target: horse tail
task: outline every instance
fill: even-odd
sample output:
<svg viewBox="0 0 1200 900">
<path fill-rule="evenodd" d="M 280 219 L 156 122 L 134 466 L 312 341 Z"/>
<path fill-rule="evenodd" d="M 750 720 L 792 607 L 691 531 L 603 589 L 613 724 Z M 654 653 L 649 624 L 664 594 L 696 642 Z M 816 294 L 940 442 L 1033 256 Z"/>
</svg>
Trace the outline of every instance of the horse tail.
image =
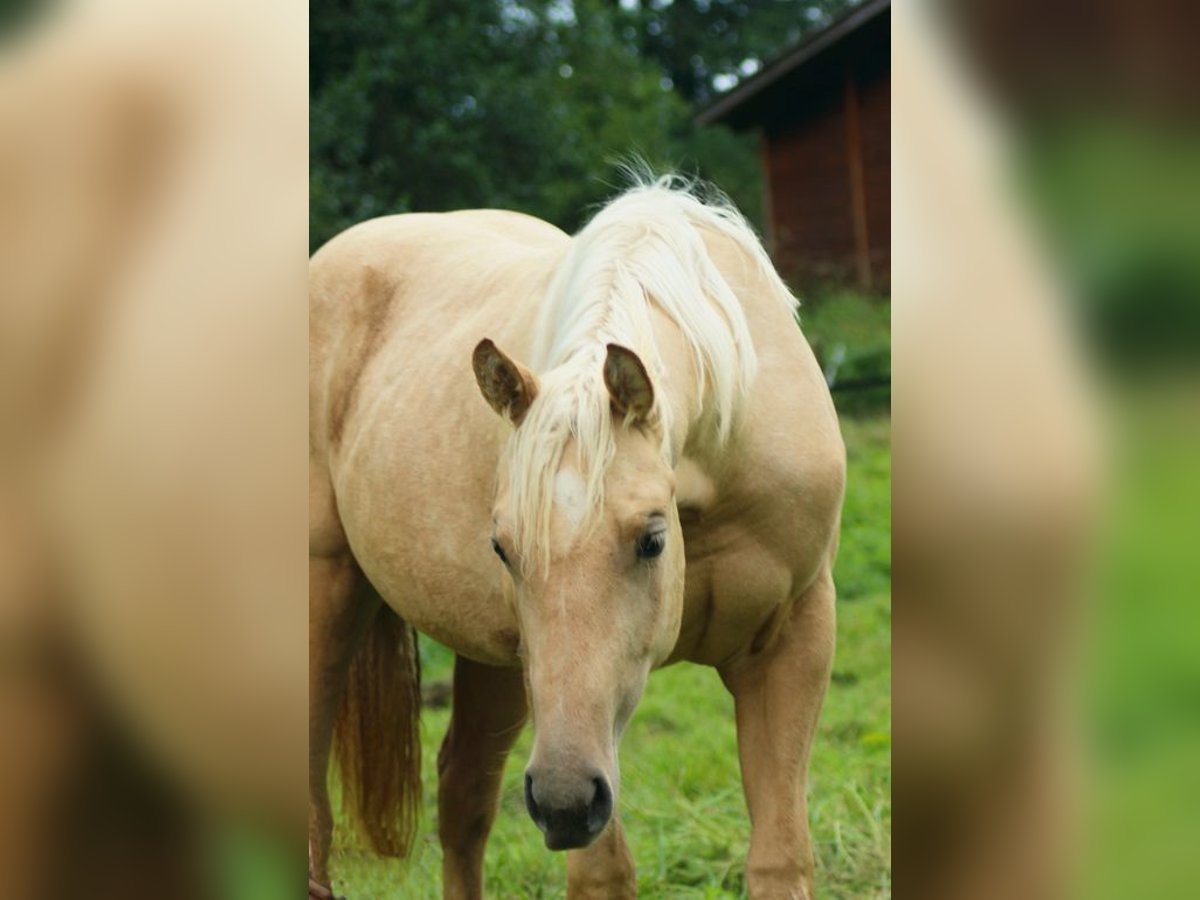
<svg viewBox="0 0 1200 900">
<path fill-rule="evenodd" d="M 420 669 L 415 629 L 381 603 L 350 666 L 345 689 L 335 722 L 333 741 L 335 759 L 340 772 L 343 809 L 354 829 L 378 855 L 406 858 L 413 847 L 421 800 L 421 753 L 419 727 L 420 699 Z"/>
</svg>

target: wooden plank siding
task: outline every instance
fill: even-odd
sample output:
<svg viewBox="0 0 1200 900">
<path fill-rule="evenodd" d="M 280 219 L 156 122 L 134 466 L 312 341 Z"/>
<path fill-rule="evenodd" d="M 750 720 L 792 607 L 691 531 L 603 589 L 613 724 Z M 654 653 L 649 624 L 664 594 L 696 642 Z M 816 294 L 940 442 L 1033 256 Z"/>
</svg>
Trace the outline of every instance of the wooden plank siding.
<svg viewBox="0 0 1200 900">
<path fill-rule="evenodd" d="M 885 290 L 890 289 L 891 239 L 891 161 L 890 72 L 867 74 L 859 79 L 859 93 L 866 216 L 869 239 L 868 249 L 873 287 Z"/>
<path fill-rule="evenodd" d="M 830 281 L 885 292 L 890 288 L 890 2 L 874 0 L 798 46 L 698 116 L 702 123 L 723 122 L 737 129 L 755 129 L 759 132 L 768 248 L 783 276 L 799 289 Z"/>
<path fill-rule="evenodd" d="M 853 218 L 850 200 L 850 182 L 845 149 L 846 124 L 841 95 L 823 96 L 822 108 L 809 115 L 763 132 L 763 139 L 770 172 L 771 208 L 770 229 L 773 239 L 776 262 L 786 279 L 845 280 L 851 273 L 855 248 Z"/>
</svg>

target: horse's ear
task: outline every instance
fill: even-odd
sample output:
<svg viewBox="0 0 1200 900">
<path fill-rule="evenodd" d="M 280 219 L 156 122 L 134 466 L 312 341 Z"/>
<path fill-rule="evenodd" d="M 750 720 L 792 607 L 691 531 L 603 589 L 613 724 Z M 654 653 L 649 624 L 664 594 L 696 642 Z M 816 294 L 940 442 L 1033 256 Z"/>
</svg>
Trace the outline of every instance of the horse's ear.
<svg viewBox="0 0 1200 900">
<path fill-rule="evenodd" d="M 631 350 L 619 345 L 609 343 L 607 347 L 607 354 L 604 367 L 604 381 L 609 392 L 614 413 L 627 420 L 645 424 L 650 423 L 654 400 L 654 391 L 645 367 L 639 357 Z"/>
<path fill-rule="evenodd" d="M 535 375 L 500 351 L 490 339 L 484 339 L 475 348 L 472 359 L 474 373 L 481 392 L 494 411 L 505 417 L 515 426 L 519 426 L 537 394 L 538 384 Z"/>
</svg>

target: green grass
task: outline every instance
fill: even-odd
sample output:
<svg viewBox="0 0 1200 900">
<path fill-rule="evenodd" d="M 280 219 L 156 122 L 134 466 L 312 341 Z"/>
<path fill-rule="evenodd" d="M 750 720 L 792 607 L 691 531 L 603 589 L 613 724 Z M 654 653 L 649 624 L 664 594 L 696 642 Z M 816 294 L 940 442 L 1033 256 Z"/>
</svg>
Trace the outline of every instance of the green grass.
<svg viewBox="0 0 1200 900">
<path fill-rule="evenodd" d="M 1195 850 L 1200 834 L 1194 799 L 1200 792 L 1200 673 L 1195 638 L 1200 632 L 1200 573 L 1194 544 L 1200 499 L 1200 378 L 1180 373 L 1167 377 L 1158 375 L 1124 386 L 1110 401 L 1112 459 L 1116 462 L 1100 552 L 1098 590 L 1086 608 L 1085 720 L 1090 747 L 1085 857 L 1079 866 L 1084 896 L 1104 900 L 1126 897 L 1182 898 L 1195 896 L 1196 875 Z"/>
<path fill-rule="evenodd" d="M 823 898 L 890 897 L 890 423 L 885 417 L 843 420 L 849 460 L 849 477 L 837 579 L 839 587 L 838 652 L 810 769 L 810 816 L 817 860 L 818 891 Z M 621 747 L 622 789 L 620 812 L 638 869 L 639 895 L 644 898 L 733 898 L 745 896 L 743 869 L 749 833 L 738 768 L 732 702 L 712 669 L 683 664 L 654 673 Z M 332 862 L 336 892 L 357 900 L 388 897 L 440 898 L 440 852 L 436 836 L 436 752 L 448 722 L 448 709 L 430 709 L 423 714 L 425 813 L 417 853 L 407 864 L 379 860 L 346 844 L 346 834 L 339 830 Z M 523 808 L 521 779 L 532 736 L 526 728 L 510 758 L 503 785 L 501 811 L 488 846 L 486 870 L 488 896 L 498 898 L 562 897 L 565 893 L 565 857 L 545 850 L 540 835 Z M 426 640 L 423 647 L 425 683 L 448 679 L 453 659 L 447 650 Z"/>
</svg>

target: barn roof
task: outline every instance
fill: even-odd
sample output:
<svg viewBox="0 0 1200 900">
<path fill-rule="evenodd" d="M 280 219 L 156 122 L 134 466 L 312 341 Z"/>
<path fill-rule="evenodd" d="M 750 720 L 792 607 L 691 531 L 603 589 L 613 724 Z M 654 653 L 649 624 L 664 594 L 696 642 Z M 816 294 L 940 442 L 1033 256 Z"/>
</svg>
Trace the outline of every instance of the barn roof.
<svg viewBox="0 0 1200 900">
<path fill-rule="evenodd" d="M 724 123 L 738 129 L 756 126 L 771 116 L 770 110 L 776 107 L 789 87 L 800 81 L 820 82 L 861 44 L 890 40 L 890 0 L 867 0 L 827 27 L 807 37 L 768 63 L 761 71 L 718 98 L 696 115 L 696 121 L 702 124 Z"/>
</svg>

